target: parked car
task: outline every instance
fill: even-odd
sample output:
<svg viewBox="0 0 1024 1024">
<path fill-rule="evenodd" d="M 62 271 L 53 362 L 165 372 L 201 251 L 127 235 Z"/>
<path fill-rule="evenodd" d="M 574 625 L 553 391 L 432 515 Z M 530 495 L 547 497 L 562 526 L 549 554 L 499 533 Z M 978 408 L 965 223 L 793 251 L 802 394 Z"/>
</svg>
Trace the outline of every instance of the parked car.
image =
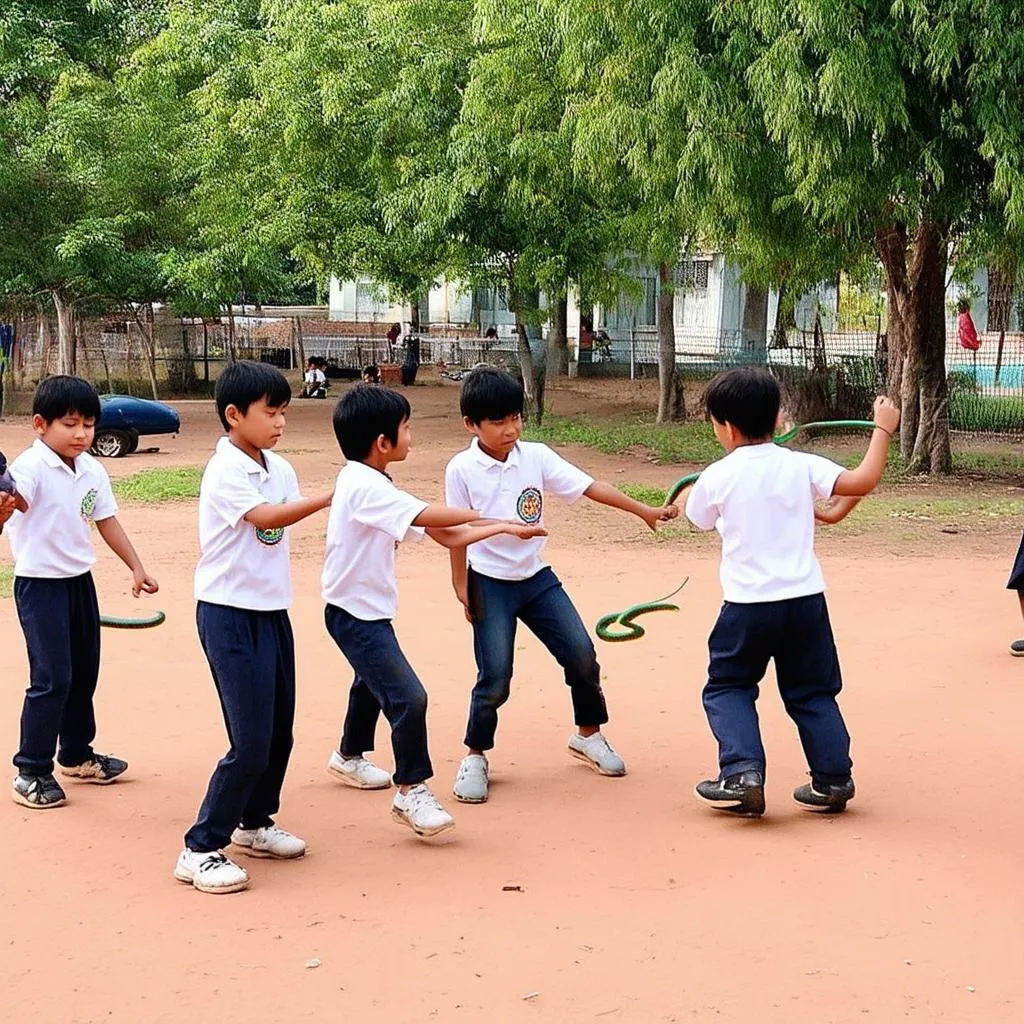
<svg viewBox="0 0 1024 1024">
<path fill-rule="evenodd" d="M 113 458 L 123 457 L 137 450 L 141 435 L 177 434 L 180 430 L 180 419 L 177 411 L 170 406 L 159 402 L 121 395 L 102 395 L 101 400 L 101 414 L 98 422 L 91 451 L 95 455 Z"/>
</svg>

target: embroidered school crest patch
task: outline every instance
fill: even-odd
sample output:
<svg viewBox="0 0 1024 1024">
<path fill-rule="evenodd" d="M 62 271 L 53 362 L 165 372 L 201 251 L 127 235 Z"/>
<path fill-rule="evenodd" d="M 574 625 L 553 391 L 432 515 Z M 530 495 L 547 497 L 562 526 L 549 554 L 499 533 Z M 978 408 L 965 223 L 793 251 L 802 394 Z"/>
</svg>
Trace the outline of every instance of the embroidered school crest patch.
<svg viewBox="0 0 1024 1024">
<path fill-rule="evenodd" d="M 517 501 L 517 514 L 522 521 L 528 524 L 535 524 L 541 520 L 543 506 L 543 500 L 541 491 L 534 487 L 527 487 L 520 495 Z"/>
<path fill-rule="evenodd" d="M 263 544 L 267 546 L 273 546 L 278 544 L 282 540 L 285 531 L 283 527 L 273 528 L 266 530 L 262 530 L 254 527 L 255 533 L 258 540 Z"/>
<path fill-rule="evenodd" d="M 87 521 L 92 520 L 95 511 L 98 494 L 97 489 L 92 488 L 83 496 L 80 507 L 80 513 L 82 518 Z"/>
</svg>

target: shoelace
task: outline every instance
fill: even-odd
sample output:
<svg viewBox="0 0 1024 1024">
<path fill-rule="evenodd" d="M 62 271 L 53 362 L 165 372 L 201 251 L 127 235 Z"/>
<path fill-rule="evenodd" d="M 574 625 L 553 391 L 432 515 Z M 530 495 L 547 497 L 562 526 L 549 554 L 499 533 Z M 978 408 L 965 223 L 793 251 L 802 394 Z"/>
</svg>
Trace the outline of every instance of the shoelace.
<svg viewBox="0 0 1024 1024">
<path fill-rule="evenodd" d="M 48 802 L 45 798 L 50 794 L 59 794 L 63 792 L 52 775 L 47 777 L 37 778 L 29 788 L 27 795 L 29 801 L 41 804 Z"/>
<path fill-rule="evenodd" d="M 441 810 L 442 808 L 434 794 L 425 786 L 419 786 L 409 791 L 408 795 L 410 798 L 410 812 L 414 812 L 419 809 Z"/>
<path fill-rule="evenodd" d="M 202 872 L 208 870 L 212 870 L 222 865 L 227 863 L 227 858 L 224 854 L 217 852 L 213 852 L 202 860 L 198 868 L 198 872 Z"/>
<path fill-rule="evenodd" d="M 481 765 L 475 762 L 473 765 L 467 765 L 464 761 L 460 766 L 458 774 L 458 779 L 463 780 L 471 774 L 478 772 L 486 776 L 488 772 L 486 761 Z"/>
</svg>

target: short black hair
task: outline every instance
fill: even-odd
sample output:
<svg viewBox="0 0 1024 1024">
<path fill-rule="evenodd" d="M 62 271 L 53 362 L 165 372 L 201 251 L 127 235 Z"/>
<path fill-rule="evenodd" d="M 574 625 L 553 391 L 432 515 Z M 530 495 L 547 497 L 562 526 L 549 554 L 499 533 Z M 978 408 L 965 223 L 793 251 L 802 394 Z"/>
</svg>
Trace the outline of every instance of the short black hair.
<svg viewBox="0 0 1024 1024">
<path fill-rule="evenodd" d="M 776 426 L 781 402 L 780 390 L 776 380 L 766 369 L 754 367 L 738 367 L 721 373 L 712 380 L 705 394 L 705 405 L 708 412 L 718 423 L 729 423 L 746 438 L 757 439 L 771 436 Z"/>
<path fill-rule="evenodd" d="M 54 375 L 40 381 L 34 396 L 32 411 L 34 415 L 39 415 L 48 424 L 69 414 L 77 413 L 86 419 L 98 420 L 101 412 L 101 405 L 99 395 L 95 387 L 87 381 L 77 376 L 63 375 Z"/>
<path fill-rule="evenodd" d="M 234 405 L 244 417 L 252 404 L 263 398 L 272 409 L 288 405 L 292 397 L 291 387 L 282 372 L 269 364 L 252 361 L 238 361 L 229 364 L 220 375 L 215 386 L 214 397 L 219 418 L 225 430 L 230 429 L 226 416 L 228 405 Z"/>
<path fill-rule="evenodd" d="M 333 414 L 333 426 L 337 440 L 346 459 L 352 461 L 361 461 L 369 455 L 378 438 L 383 435 L 393 444 L 397 444 L 399 428 L 411 416 L 411 407 L 405 396 L 395 390 L 377 385 L 360 384 L 348 391 L 338 402 Z"/>
<path fill-rule="evenodd" d="M 475 425 L 487 420 L 500 421 L 511 415 L 523 413 L 525 401 L 522 383 L 508 373 L 489 366 L 482 366 L 472 369 L 463 379 L 460 396 L 460 412 Z"/>
</svg>

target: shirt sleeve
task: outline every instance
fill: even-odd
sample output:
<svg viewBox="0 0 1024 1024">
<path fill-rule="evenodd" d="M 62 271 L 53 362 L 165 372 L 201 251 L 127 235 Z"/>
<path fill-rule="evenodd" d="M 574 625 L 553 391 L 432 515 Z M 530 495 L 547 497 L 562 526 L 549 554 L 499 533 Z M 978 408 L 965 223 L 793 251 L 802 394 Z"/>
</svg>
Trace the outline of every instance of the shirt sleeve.
<svg viewBox="0 0 1024 1024">
<path fill-rule="evenodd" d="M 98 474 L 96 503 L 92 517 L 94 522 L 100 522 L 115 516 L 118 511 L 118 506 L 114 497 L 110 480 L 106 470 L 101 466 L 97 465 Z"/>
<path fill-rule="evenodd" d="M 821 456 L 807 453 L 801 453 L 806 465 L 812 492 L 816 499 L 827 499 L 832 496 L 838 477 L 845 471 L 843 467 L 832 461 Z"/>
<path fill-rule="evenodd" d="M 18 492 L 31 505 L 34 499 L 37 485 L 36 468 L 29 460 L 19 457 L 9 464 L 8 470 L 15 483 Z M 18 516 L 22 513 L 14 513 Z"/>
<path fill-rule="evenodd" d="M 249 475 L 240 469 L 234 469 L 220 476 L 210 488 L 207 497 L 211 508 L 218 514 L 233 528 L 253 509 L 267 502 L 267 498 L 253 485 Z"/>
<path fill-rule="evenodd" d="M 543 444 L 542 454 L 543 490 L 570 502 L 577 501 L 594 482 L 593 478 L 555 452 L 549 447 Z"/>
<path fill-rule="evenodd" d="M 692 486 L 686 504 L 685 513 L 690 522 L 699 529 L 707 531 L 714 529 L 721 515 L 721 507 L 717 500 L 712 493 L 712 479 L 706 470 Z"/>
<path fill-rule="evenodd" d="M 428 507 L 428 503 L 396 488 L 382 476 L 380 482 L 361 488 L 361 492 L 352 507 L 353 518 L 362 525 L 382 531 L 396 541 L 419 539 L 410 533 L 414 519 Z"/>
<path fill-rule="evenodd" d="M 457 466 L 457 459 L 452 459 L 448 464 L 445 471 L 445 501 L 448 506 L 462 508 L 471 508 L 469 492 L 464 479 Z"/>
</svg>

